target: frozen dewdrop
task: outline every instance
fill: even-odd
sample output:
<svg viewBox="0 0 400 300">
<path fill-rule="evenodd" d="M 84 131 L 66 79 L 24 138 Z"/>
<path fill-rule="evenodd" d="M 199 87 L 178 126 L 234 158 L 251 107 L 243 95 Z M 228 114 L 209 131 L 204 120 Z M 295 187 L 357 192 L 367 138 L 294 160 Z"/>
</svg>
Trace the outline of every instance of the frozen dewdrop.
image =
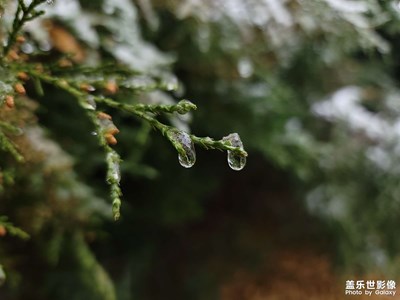
<svg viewBox="0 0 400 300">
<path fill-rule="evenodd" d="M 188 133 L 181 131 L 180 131 L 175 134 L 175 139 L 182 147 L 184 151 L 184 153 L 180 153 L 178 154 L 178 158 L 180 165 L 186 168 L 190 168 L 191 167 L 195 164 L 196 160 L 196 154 L 194 146 L 194 144 Z"/>
<path fill-rule="evenodd" d="M 228 150 L 228 153 L 227 158 L 229 167 L 234 170 L 239 171 L 243 169 L 246 164 L 246 157 L 239 155 L 238 155 L 233 152 Z"/>
<path fill-rule="evenodd" d="M 228 150 L 227 153 L 227 158 L 228 164 L 230 168 L 236 171 L 242 170 L 246 164 L 246 156 L 242 155 L 239 154 L 233 151 Z M 231 146 L 239 148 L 243 150 L 243 144 L 241 140 L 239 135 L 237 133 L 233 133 L 223 138 L 224 141 L 228 141 Z"/>
</svg>

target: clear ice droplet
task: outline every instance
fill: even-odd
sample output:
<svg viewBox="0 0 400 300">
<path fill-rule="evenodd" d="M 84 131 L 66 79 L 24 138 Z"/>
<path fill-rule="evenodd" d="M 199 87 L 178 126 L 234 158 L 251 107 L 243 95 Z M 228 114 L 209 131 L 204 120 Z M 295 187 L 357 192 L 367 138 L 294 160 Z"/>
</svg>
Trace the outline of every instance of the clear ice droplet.
<svg viewBox="0 0 400 300">
<path fill-rule="evenodd" d="M 181 145 L 185 152 L 185 154 L 181 154 L 181 153 L 178 154 L 178 158 L 180 165 L 186 168 L 190 168 L 191 167 L 195 164 L 196 160 L 196 154 L 193 141 L 191 139 L 189 134 L 185 132 L 181 131 L 180 131 L 176 133 L 175 138 Z"/>
<path fill-rule="evenodd" d="M 238 154 L 233 151 L 228 150 L 227 153 L 227 159 L 229 167 L 234 170 L 238 171 L 243 169 L 246 164 L 246 157 L 242 155 Z M 228 141 L 233 147 L 238 147 L 243 150 L 243 144 L 241 140 L 239 135 L 237 133 L 233 133 L 223 138 L 224 141 Z"/>
</svg>

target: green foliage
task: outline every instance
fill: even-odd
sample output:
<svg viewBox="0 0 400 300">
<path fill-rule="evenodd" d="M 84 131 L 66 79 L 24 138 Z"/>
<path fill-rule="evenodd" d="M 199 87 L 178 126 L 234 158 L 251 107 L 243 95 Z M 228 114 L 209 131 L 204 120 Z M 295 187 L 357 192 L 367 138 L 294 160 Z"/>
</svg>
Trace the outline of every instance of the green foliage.
<svg viewBox="0 0 400 300">
<path fill-rule="evenodd" d="M 22 239 L 29 239 L 29 235 L 26 232 L 19 228 L 14 226 L 13 224 L 9 222 L 7 217 L 5 216 L 0 216 L 0 226 L 2 226 L 6 233 L 10 234 L 10 235 L 18 237 Z"/>
<path fill-rule="evenodd" d="M 29 241 L 7 239 L 0 252 L 2 266 L 7 274 L 5 299 L 160 299 L 214 299 L 223 280 L 248 262 L 257 266 L 260 253 L 265 256 L 283 239 L 285 243 L 303 239 L 323 241 L 343 271 L 398 274 L 400 244 L 396 236 L 399 208 L 399 88 L 398 41 L 400 13 L 394 1 L 361 0 L 247 1 L 132 1 L 128 0 L 54 1 L 53 6 L 41 1 L 0 1 L 4 14 L 0 35 L 5 42 L 0 71 L 0 212 L 32 237 Z M 253 158 L 250 169 L 234 176 L 221 167 L 221 152 L 203 154 L 202 148 L 226 151 L 230 166 L 240 170 L 247 157 L 241 138 L 229 131 L 238 132 Z M 27 272 L 32 266 L 27 260 L 35 261 L 42 271 L 41 279 Z M 180 168 L 179 163 L 187 168 L 197 161 L 196 170 Z M 110 205 L 114 219 L 121 218 L 117 224 L 111 221 Z M 30 281 L 25 293 L 20 287 Z M 196 104 L 181 98 L 196 99 Z M 285 234 L 277 239 L 276 232 Z"/>
<path fill-rule="evenodd" d="M 343 266 L 353 270 L 379 270 L 387 273 L 391 262 L 399 260 L 393 249 L 400 247 L 392 236 L 398 226 L 398 183 L 397 174 L 398 150 L 398 84 L 397 43 L 399 12 L 396 1 L 323 1 L 281 2 L 272 7 L 266 2 L 243 3 L 231 0 L 223 6 L 219 1 L 204 4 L 189 2 L 172 6 L 165 4 L 163 9 L 175 12 L 180 19 L 178 26 L 187 28 L 188 33 L 178 29 L 162 32 L 159 37 L 165 49 L 179 49 L 177 70 L 185 75 L 188 94 L 204 99 L 201 105 L 209 111 L 218 111 L 218 115 L 198 114 L 196 129 L 207 125 L 206 130 L 216 135 L 225 128 L 217 125 L 222 123 L 245 136 L 247 147 L 253 151 L 259 151 L 273 164 L 293 175 L 300 188 L 295 192 L 307 208 L 330 228 L 338 238 L 337 250 Z M 201 69 L 194 65 L 193 60 L 207 63 L 207 68 Z"/>
<path fill-rule="evenodd" d="M 60 258 L 61 266 L 64 266 L 64 272 L 49 272 L 47 280 L 49 295 L 62 299 L 89 299 L 116 300 L 116 294 L 114 286 L 106 272 L 97 261 L 88 247 L 83 237 L 78 234 L 63 237 L 60 247 L 61 251 Z"/>
<path fill-rule="evenodd" d="M 24 238 L 33 237 L 31 248 L 44 250 L 39 259 L 47 268 L 50 274 L 55 266 L 62 267 L 65 261 L 69 261 L 71 268 L 66 274 L 50 275 L 47 290 L 52 297 L 74 299 L 115 299 L 114 287 L 105 270 L 101 267 L 88 247 L 84 229 L 105 221 L 104 204 L 72 171 L 73 159 L 48 137 L 53 138 L 62 144 L 77 131 L 86 131 L 75 146 L 66 146 L 76 156 L 76 150 L 99 159 L 98 151 L 89 136 L 96 140 L 105 153 L 106 170 L 105 175 L 110 188 L 113 218 L 119 220 L 121 207 L 120 168 L 121 158 L 114 146 L 117 142 L 115 135 L 121 132 L 114 123 L 110 114 L 116 119 L 134 116 L 142 128 L 123 128 L 132 132 L 137 129 L 137 140 L 142 152 L 130 151 L 137 157 L 130 162 L 140 163 L 150 126 L 165 135 L 178 152 L 181 165 L 189 168 L 196 161 L 193 142 L 207 149 L 217 149 L 235 153 L 239 158 L 248 156 L 241 143 L 238 147 L 223 139 L 217 141 L 208 137 L 202 138 L 188 133 L 187 119 L 179 117 L 197 109 L 188 99 L 175 102 L 179 85 L 176 79 L 167 69 L 172 60 L 141 38 L 135 8 L 129 1 L 103 1 L 102 6 L 94 4 L 92 13 L 83 9 L 77 1 L 69 2 L 75 14 L 62 15 L 64 3 L 50 3 L 44 0 L 24 1 L 2 3 L 8 15 L 1 23 L 6 41 L 2 49 L 0 82 L 1 100 L 0 147 L 4 154 L 0 164 L 1 208 L 12 219 L 16 219 L 29 234 L 13 225 L 4 218 L 0 222 L 6 232 Z M 99 166 L 99 161 L 95 160 L 87 163 L 87 170 L 93 170 Z M 41 124 L 37 122 L 35 109 L 40 117 L 45 112 L 49 114 Z M 135 164 L 134 169 L 142 171 L 142 175 L 155 173 Z M 10 282 L 17 282 L 17 273 L 10 272 Z M 58 288 L 65 280 L 69 282 L 64 291 Z M 4 209 L 14 199 L 21 199 L 10 208 Z M 9 268 L 13 261 L 4 260 L 5 269 Z M 27 95 L 37 101 L 37 105 L 27 100 Z M 47 52 L 50 43 L 54 46 L 54 51 Z M 41 22 L 39 17 L 45 14 L 46 22 Z M 12 245 L 2 251 L 11 253 Z M 75 275 L 76 282 L 66 280 Z M 72 285 L 77 294 L 69 292 Z M 15 10 L 14 19 L 8 14 Z M 104 14 L 101 8 L 112 12 Z M 78 23 L 73 18 L 82 17 Z M 65 137 L 58 136 L 65 130 Z M 52 97 L 52 103 L 48 103 L 48 97 Z M 44 292 L 38 288 L 37 295 Z M 188 139 L 182 140 L 184 134 Z"/>
<path fill-rule="evenodd" d="M 123 83 L 128 80 L 135 80 L 138 74 L 143 74 L 138 70 L 133 70 L 122 65 L 112 69 L 107 69 L 103 66 L 97 67 L 89 67 L 74 66 L 73 61 L 81 60 L 76 53 L 62 57 L 58 67 L 54 64 L 46 68 L 41 64 L 20 61 L 14 47 L 17 41 L 17 36 L 24 24 L 42 15 L 45 11 L 37 10 L 40 5 L 47 2 L 43 0 L 33 1 L 27 6 L 22 0 L 18 3 L 12 28 L 9 34 L 7 43 L 3 50 L 3 60 L 8 58 L 8 68 L 22 79 L 32 78 L 37 94 L 43 96 L 43 90 L 42 85 L 46 83 L 66 92 L 77 99 L 80 106 L 85 110 L 95 129 L 93 133 L 106 153 L 108 170 L 107 175 L 107 181 L 110 185 L 113 215 L 116 220 L 120 217 L 121 198 L 119 166 L 120 160 L 119 155 L 109 146 L 118 143 L 114 135 L 119 131 L 111 120 L 111 116 L 102 112 L 97 112 L 97 104 L 132 114 L 146 121 L 170 140 L 178 151 L 180 156 L 186 156 L 185 151 L 168 132 L 175 130 L 172 126 L 165 125 L 156 119 L 156 115 L 163 113 L 172 113 L 185 114 L 197 107 L 187 100 L 172 105 L 140 104 L 122 103 L 94 91 L 102 87 L 110 94 L 115 94 L 119 86 L 123 86 L 131 95 L 138 90 L 134 87 Z M 240 156 L 248 156 L 242 148 L 233 147 L 222 140 L 218 142 L 213 141 L 209 138 L 198 138 L 193 135 L 193 141 L 207 148 L 235 151 Z M 0 144 L 4 150 L 10 152 L 18 161 L 22 162 L 23 158 L 12 143 L 4 134 L 0 133 Z M 177 87 L 161 81 L 142 85 L 139 89 L 147 91 L 162 89 L 170 90 Z M 18 82 L 14 88 L 17 93 L 24 94 L 26 89 Z M 12 109 L 13 104 L 8 103 L 5 99 L 6 104 Z M 119 12 L 124 16 L 121 5 Z M 83 51 L 76 47 L 76 52 Z M 147 78 L 153 82 L 152 77 Z"/>
</svg>

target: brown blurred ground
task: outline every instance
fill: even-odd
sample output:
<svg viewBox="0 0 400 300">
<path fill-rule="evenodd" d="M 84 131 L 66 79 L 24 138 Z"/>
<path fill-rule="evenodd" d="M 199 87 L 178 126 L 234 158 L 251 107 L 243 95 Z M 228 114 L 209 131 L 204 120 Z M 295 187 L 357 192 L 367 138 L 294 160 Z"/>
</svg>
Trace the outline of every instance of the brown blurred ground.
<svg viewBox="0 0 400 300">
<path fill-rule="evenodd" d="M 232 280 L 224 285 L 221 289 L 220 294 L 220 300 L 330 300 L 351 299 L 355 300 L 378 299 L 400 299 L 397 289 L 395 296 L 378 296 L 373 293 L 371 296 L 364 295 L 360 296 L 345 296 L 345 283 L 347 279 L 354 279 L 354 276 L 340 276 L 333 271 L 332 264 L 327 256 L 315 254 L 311 249 L 306 250 L 285 250 L 275 253 L 271 259 L 276 261 L 274 265 L 265 266 L 262 273 L 253 274 L 245 271 L 237 271 Z M 368 275 L 356 278 L 366 280 L 372 278 L 382 279 L 381 276 Z"/>
</svg>

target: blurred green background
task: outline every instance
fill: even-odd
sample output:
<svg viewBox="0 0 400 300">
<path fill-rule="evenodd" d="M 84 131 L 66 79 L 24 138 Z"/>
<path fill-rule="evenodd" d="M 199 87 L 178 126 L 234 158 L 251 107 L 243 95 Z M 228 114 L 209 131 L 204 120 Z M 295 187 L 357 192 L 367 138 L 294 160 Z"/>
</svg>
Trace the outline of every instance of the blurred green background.
<svg viewBox="0 0 400 300">
<path fill-rule="evenodd" d="M 114 97 L 118 100 L 149 103 L 172 103 L 186 97 L 199 108 L 187 118 L 174 117 L 165 120 L 198 136 L 210 136 L 219 139 L 231 132 L 239 133 L 249 155 L 247 165 L 240 173 L 228 168 L 225 152 L 197 150 L 197 162 L 190 170 L 179 166 L 176 152 L 166 139 L 144 122 L 117 111 L 109 111 L 120 131 L 115 149 L 121 156 L 123 202 L 121 221 L 112 222 L 103 154 L 91 133 L 92 128 L 84 113 L 69 96 L 50 86 L 44 86 L 45 96 L 38 95 L 30 82 L 26 83 L 29 99 L 21 98 L 13 115 L 0 109 L 0 118 L 21 122 L 25 132 L 14 141 L 30 159 L 21 165 L 1 153 L 0 165 L 3 176 L 0 198 L 0 213 L 32 236 L 27 241 L 8 235 L 0 238 L 0 261 L 8 277 L 0 290 L 1 300 L 80 299 L 128 300 L 189 299 L 253 300 L 264 299 L 343 299 L 345 279 L 399 279 L 400 264 L 398 231 L 400 224 L 400 94 L 399 86 L 400 8 L 399 1 L 359 0 L 220 0 L 216 1 L 176 0 L 105 0 L 101 1 L 55 0 L 53 4 L 44 6 L 47 14 L 24 27 L 28 40 L 21 49 L 45 65 L 72 49 L 84 53 L 75 63 L 98 66 L 117 61 L 142 74 L 127 82 Z M 141 91 L 153 75 L 179 86 L 175 91 Z M 4 1 L 3 6 L 3 38 L 15 12 L 15 3 Z"/>
</svg>

